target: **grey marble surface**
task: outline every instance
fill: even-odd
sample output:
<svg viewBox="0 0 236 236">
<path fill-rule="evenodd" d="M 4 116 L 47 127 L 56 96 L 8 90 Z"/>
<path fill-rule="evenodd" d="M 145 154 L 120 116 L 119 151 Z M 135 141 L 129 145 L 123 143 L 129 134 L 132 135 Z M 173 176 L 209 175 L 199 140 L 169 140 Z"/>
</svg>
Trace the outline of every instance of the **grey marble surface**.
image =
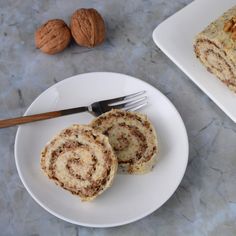
<svg viewBox="0 0 236 236">
<path fill-rule="evenodd" d="M 76 236 L 99 235 L 170 235 L 194 235 L 230 236 L 236 235 L 236 125 L 173 64 L 154 44 L 152 40 L 152 31 L 158 24 L 190 2 L 192 0 L 106 0 L 102 1 L 80 0 L 65 1 L 61 0 L 0 0 L 0 118 L 22 115 L 31 102 L 44 90 L 55 83 L 75 74 L 96 71 L 109 71 L 129 74 L 148 82 L 166 94 L 179 110 L 186 125 L 189 137 L 190 147 L 189 161 L 186 173 L 181 184 L 175 193 L 164 206 L 147 217 L 134 223 L 120 227 L 105 229 L 86 228 L 67 223 L 51 215 L 32 200 L 20 181 L 15 165 L 13 149 L 16 127 L 0 130 L 0 235 L 29 235 L 33 236 L 54 235 L 72 235 Z M 48 19 L 53 18 L 61 18 L 68 22 L 70 14 L 76 9 L 82 7 L 93 7 L 98 9 L 105 18 L 107 27 L 107 41 L 103 46 L 90 50 L 71 45 L 69 49 L 58 55 L 50 56 L 41 53 L 35 49 L 33 36 L 35 28 Z"/>
</svg>

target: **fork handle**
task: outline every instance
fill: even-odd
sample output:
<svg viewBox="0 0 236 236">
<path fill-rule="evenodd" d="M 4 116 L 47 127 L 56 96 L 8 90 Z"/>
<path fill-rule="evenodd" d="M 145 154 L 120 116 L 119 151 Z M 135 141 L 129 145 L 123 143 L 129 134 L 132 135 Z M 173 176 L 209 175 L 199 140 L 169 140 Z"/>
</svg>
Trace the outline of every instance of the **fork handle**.
<svg viewBox="0 0 236 236">
<path fill-rule="evenodd" d="M 0 128 L 4 128 L 16 125 L 33 122 L 43 120 L 54 118 L 67 115 L 83 112 L 88 111 L 88 107 L 76 107 L 78 108 L 73 108 L 56 111 L 49 112 L 32 115 L 25 116 L 13 118 L 2 120 L 0 120 Z"/>
</svg>

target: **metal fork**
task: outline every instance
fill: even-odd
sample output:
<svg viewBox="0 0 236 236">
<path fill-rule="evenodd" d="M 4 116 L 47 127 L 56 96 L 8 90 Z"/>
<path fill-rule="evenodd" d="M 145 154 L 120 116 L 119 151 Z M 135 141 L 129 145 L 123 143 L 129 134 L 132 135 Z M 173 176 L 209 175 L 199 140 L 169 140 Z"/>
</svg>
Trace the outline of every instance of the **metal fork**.
<svg viewBox="0 0 236 236">
<path fill-rule="evenodd" d="M 54 118 L 67 115 L 83 112 L 87 111 L 88 112 L 96 116 L 98 116 L 113 109 L 122 109 L 128 111 L 134 111 L 139 109 L 146 105 L 147 105 L 147 96 L 141 96 L 147 91 L 139 91 L 141 92 L 134 93 L 129 95 L 101 101 L 95 102 L 88 106 L 66 109 L 62 110 L 43 113 L 32 115 L 13 118 L 10 119 L 0 120 L 0 128 L 3 128 L 21 124 L 48 119 Z"/>
</svg>

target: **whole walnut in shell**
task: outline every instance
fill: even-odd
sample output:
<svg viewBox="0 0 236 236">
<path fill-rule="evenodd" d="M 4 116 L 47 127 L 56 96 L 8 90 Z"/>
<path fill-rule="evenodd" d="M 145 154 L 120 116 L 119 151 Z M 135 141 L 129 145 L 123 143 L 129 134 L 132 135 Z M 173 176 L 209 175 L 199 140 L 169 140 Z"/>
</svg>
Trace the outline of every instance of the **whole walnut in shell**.
<svg viewBox="0 0 236 236">
<path fill-rule="evenodd" d="M 73 37 L 77 44 L 81 46 L 90 47 L 94 47 L 104 42 L 105 38 L 105 24 L 103 19 L 101 15 L 94 9 L 79 9 L 74 12 L 71 18 L 71 24 L 70 22 L 71 32 Z"/>
<path fill-rule="evenodd" d="M 35 42 L 36 48 L 38 48 L 43 52 L 49 54 L 54 54 L 63 51 L 69 44 L 71 39 L 71 35 L 70 30 L 64 21 L 60 19 L 53 19 L 48 21 L 42 25 L 36 30 L 35 35 Z"/>
</svg>

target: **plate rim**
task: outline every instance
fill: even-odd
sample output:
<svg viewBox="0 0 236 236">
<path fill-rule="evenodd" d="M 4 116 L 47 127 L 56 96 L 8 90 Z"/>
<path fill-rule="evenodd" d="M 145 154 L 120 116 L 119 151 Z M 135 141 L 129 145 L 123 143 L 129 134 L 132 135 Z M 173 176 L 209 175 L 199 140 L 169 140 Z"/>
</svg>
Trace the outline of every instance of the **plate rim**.
<svg viewBox="0 0 236 236">
<path fill-rule="evenodd" d="M 179 186 L 185 174 L 189 158 L 189 142 L 187 130 L 183 120 L 179 112 L 172 102 L 170 101 L 168 97 L 161 92 L 161 91 L 145 81 L 135 77 L 125 74 L 113 72 L 90 72 L 88 73 L 83 73 L 72 76 L 64 79 L 54 84 L 49 87 L 36 97 L 33 101 L 28 107 L 24 113 L 24 116 L 28 114 L 30 110 L 41 96 L 48 92 L 51 88 L 63 83 L 68 80 L 78 77 L 86 75 L 99 74 L 109 74 L 112 78 L 112 75 L 119 75 L 123 79 L 127 79 L 129 78 L 140 81 L 145 84 L 151 87 L 159 92 L 160 94 L 174 109 L 181 122 L 181 124 L 183 131 L 185 147 L 186 147 L 185 160 L 183 172 L 179 179 L 177 186 L 173 190 L 169 197 L 159 206 L 153 208 L 145 213 L 131 219 L 123 221 L 118 223 L 100 224 L 81 223 L 78 221 L 72 220 L 62 215 L 57 213 L 49 208 L 40 201 L 34 194 L 27 185 L 22 175 L 21 170 L 19 166 L 19 160 L 17 152 L 17 145 L 20 131 L 23 127 L 18 125 L 17 131 L 15 136 L 14 147 L 14 152 L 15 162 L 18 174 L 22 183 L 29 194 L 43 209 L 60 219 L 73 224 L 88 227 L 103 228 L 107 228 L 120 226 L 129 224 L 137 221 L 142 219 L 157 210 L 165 204 L 173 195 Z M 77 79 L 83 79 L 82 77 Z"/>
<path fill-rule="evenodd" d="M 200 0 L 194 0 L 194 1 L 188 4 L 184 7 L 167 18 L 159 24 L 156 27 L 153 31 L 152 36 L 154 42 L 169 59 L 174 62 L 174 64 L 184 72 L 196 86 L 206 94 L 222 111 L 235 123 L 236 123 L 236 115 L 235 115 L 221 103 L 215 95 L 211 93 L 211 92 L 195 79 L 195 76 L 191 74 L 187 68 L 182 64 L 173 56 L 172 56 L 170 51 L 166 49 L 166 48 L 159 39 L 159 31 L 162 26 L 173 17 L 177 15 L 177 14 L 181 14 L 182 11 L 184 11 L 193 5 L 199 4 Z"/>
</svg>

